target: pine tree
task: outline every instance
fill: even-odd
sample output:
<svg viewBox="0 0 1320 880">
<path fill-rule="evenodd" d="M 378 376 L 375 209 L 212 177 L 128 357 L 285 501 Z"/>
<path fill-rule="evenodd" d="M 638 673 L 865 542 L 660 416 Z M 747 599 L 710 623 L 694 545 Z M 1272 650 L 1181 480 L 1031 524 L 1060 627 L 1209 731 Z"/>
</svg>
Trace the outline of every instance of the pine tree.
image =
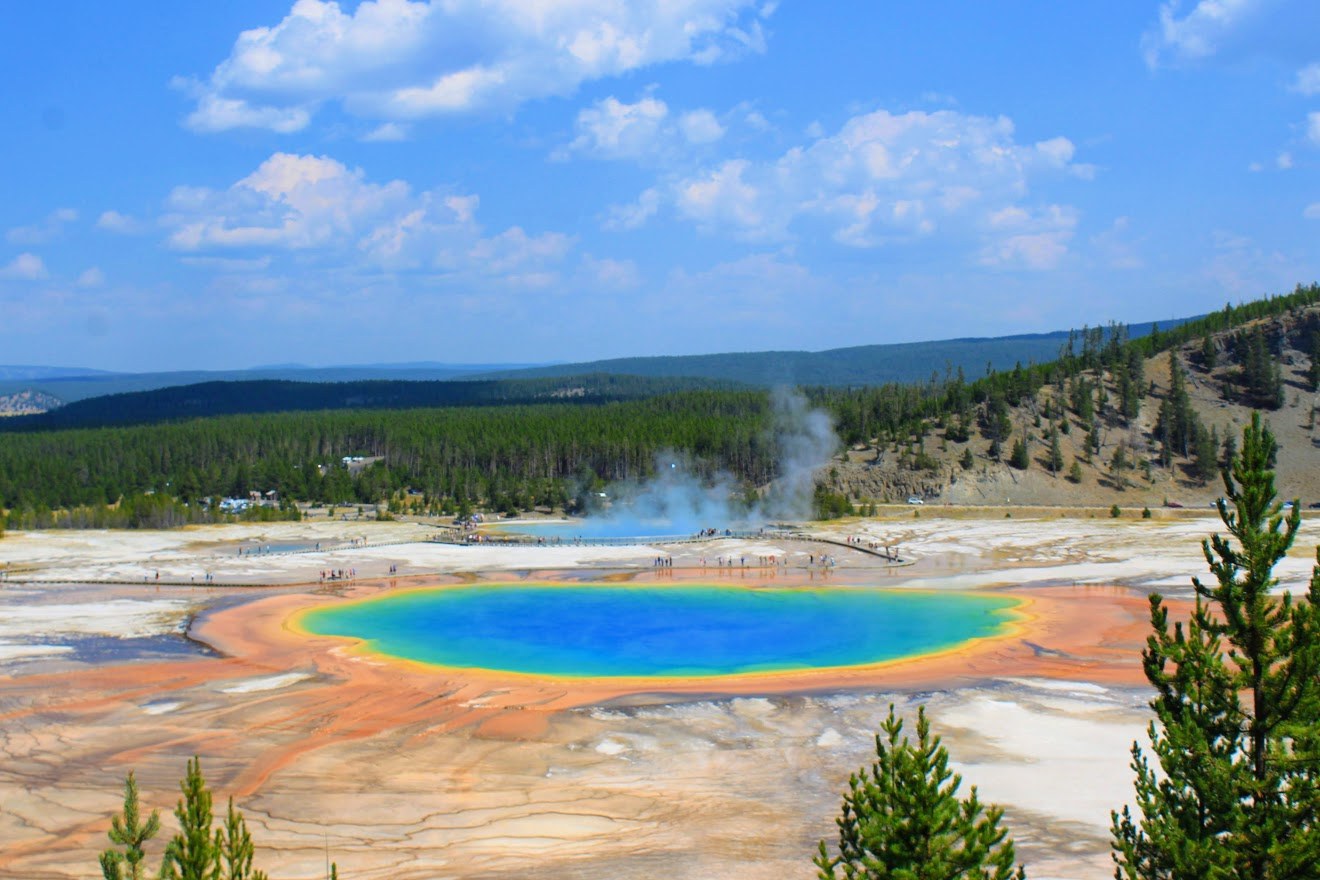
<svg viewBox="0 0 1320 880">
<path fill-rule="evenodd" d="M 254 846 L 241 813 L 235 810 L 232 795 L 228 801 L 228 808 L 224 826 L 216 835 L 217 849 L 217 860 L 221 867 L 221 880 L 268 880 L 262 871 L 253 869 Z"/>
<path fill-rule="evenodd" d="M 1115 449 L 1109 465 L 1117 488 L 1124 492 L 1127 486 L 1126 471 L 1132 466 L 1128 457 L 1125 444 L 1120 443 Z"/>
<path fill-rule="evenodd" d="M 115 849 L 108 849 L 101 853 L 100 860 L 104 880 L 145 880 L 145 872 L 142 864 L 145 854 L 143 847 L 146 842 L 156 835 L 160 827 L 159 813 L 154 810 L 145 822 L 140 821 L 140 810 L 137 786 L 134 773 L 130 771 L 126 779 L 123 813 L 113 817 L 108 835 L 112 843 L 124 847 L 123 853 Z"/>
<path fill-rule="evenodd" d="M 1198 424 L 1194 450 L 1193 470 L 1200 483 L 1204 485 L 1210 481 L 1218 469 L 1217 455 L 1219 446 L 1216 435 Z"/>
<path fill-rule="evenodd" d="M 162 880 L 220 880 L 219 833 L 212 837 L 212 796 L 206 785 L 200 766 L 200 758 L 195 756 L 189 762 L 186 777 L 180 784 L 183 796 L 178 802 L 174 812 L 181 828 L 168 843 L 160 875 Z"/>
<path fill-rule="evenodd" d="M 1227 432 L 1223 442 L 1220 464 L 1221 471 L 1231 469 L 1237 456 L 1237 445 L 1236 440 L 1231 432 Z"/>
<path fill-rule="evenodd" d="M 1199 360 L 1204 370 L 1211 371 L 1217 366 L 1217 348 L 1211 335 L 1207 334 L 1203 336 L 1199 353 Z"/>
<path fill-rule="evenodd" d="M 1250 880 L 1317 877 L 1320 847 L 1320 609 L 1320 563 L 1314 568 L 1308 595 L 1295 603 L 1290 596 L 1272 597 L 1274 567 L 1294 541 L 1301 520 L 1297 507 L 1285 518 L 1275 498 L 1274 475 L 1270 468 L 1275 449 L 1274 438 L 1256 412 L 1244 433 L 1241 453 L 1224 473 L 1226 496 L 1217 506 L 1231 539 L 1215 534 L 1202 548 L 1217 583 L 1209 587 L 1194 579 L 1196 602 L 1188 622 L 1171 624 L 1161 596 L 1150 596 L 1152 632 L 1142 657 L 1146 676 L 1158 693 L 1151 704 L 1157 719 L 1147 730 L 1158 771 L 1138 743 L 1132 746 L 1138 816 L 1128 808 L 1112 814 L 1113 850 L 1119 880 L 1217 877 Z"/>
<path fill-rule="evenodd" d="M 1245 401 L 1250 405 L 1278 410 L 1284 400 L 1281 370 L 1272 350 L 1264 329 L 1259 325 L 1239 334 L 1236 341 L 1240 364 L 1238 378 Z"/>
<path fill-rule="evenodd" d="M 1067 474 L 1067 479 L 1074 484 L 1079 484 L 1084 476 L 1079 462 L 1075 458 Z"/>
<path fill-rule="evenodd" d="M 1009 463 L 1012 467 L 1019 470 L 1024 470 L 1028 468 L 1030 464 L 1030 458 L 1025 436 L 1016 439 L 1011 452 Z"/>
<path fill-rule="evenodd" d="M 1048 455 L 1048 460 L 1049 468 L 1052 474 L 1057 475 L 1063 465 L 1063 455 L 1060 442 L 1059 435 L 1056 429 L 1052 429 L 1050 435 L 1050 447 Z"/>
<path fill-rule="evenodd" d="M 949 755 L 938 736 L 932 737 L 923 706 L 918 712 L 916 744 L 901 734 L 903 723 L 891 707 L 881 735 L 876 736 L 877 762 L 851 776 L 841 815 L 836 821 L 839 828 L 838 855 L 832 856 L 822 840 L 815 861 L 821 880 L 875 880 L 893 878 L 908 880 L 945 880 L 952 877 L 973 880 L 1026 880 L 1021 866 L 1015 867 L 1014 843 L 1000 823 L 1002 808 L 981 805 L 975 786 L 966 800 L 957 797 L 962 778 L 948 769 Z"/>
</svg>

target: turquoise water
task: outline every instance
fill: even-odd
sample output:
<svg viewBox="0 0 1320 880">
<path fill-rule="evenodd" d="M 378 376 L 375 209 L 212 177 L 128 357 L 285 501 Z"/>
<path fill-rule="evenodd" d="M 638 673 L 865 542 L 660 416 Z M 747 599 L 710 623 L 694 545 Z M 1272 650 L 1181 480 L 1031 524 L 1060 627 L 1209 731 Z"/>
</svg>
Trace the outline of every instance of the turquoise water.
<svg viewBox="0 0 1320 880">
<path fill-rule="evenodd" d="M 863 665 L 947 649 L 971 639 L 1000 633 L 1010 617 L 1014 600 L 994 596 L 853 589 L 799 589 L 753 590 L 735 587 L 689 586 L 664 587 L 482 585 L 410 592 L 311 610 L 300 621 L 308 633 L 364 639 L 370 651 L 446 667 L 475 668 L 561 677 L 690 677 Z"/>
</svg>

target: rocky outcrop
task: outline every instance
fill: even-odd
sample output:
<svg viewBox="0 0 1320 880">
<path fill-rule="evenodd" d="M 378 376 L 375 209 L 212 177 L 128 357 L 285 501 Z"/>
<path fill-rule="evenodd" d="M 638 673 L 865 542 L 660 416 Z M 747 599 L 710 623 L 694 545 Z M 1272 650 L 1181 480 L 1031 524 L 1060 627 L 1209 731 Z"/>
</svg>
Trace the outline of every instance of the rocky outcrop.
<svg viewBox="0 0 1320 880">
<path fill-rule="evenodd" d="M 11 416 L 37 414 L 50 411 L 63 405 L 63 401 L 47 393 L 31 389 L 25 390 L 6 395 L 0 395 L 0 416 Z"/>
</svg>

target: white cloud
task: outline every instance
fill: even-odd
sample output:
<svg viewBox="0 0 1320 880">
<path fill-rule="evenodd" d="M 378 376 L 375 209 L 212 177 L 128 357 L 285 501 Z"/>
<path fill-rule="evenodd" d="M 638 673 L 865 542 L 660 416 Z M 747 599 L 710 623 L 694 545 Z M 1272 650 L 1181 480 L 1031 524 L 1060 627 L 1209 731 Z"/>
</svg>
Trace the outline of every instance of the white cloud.
<svg viewBox="0 0 1320 880">
<path fill-rule="evenodd" d="M 47 278 L 49 274 L 41 257 L 34 254 L 25 252 L 18 255 L 0 270 L 0 279 L 23 281 L 38 281 Z"/>
<path fill-rule="evenodd" d="M 572 238 L 561 234 L 551 233 L 530 237 L 521 227 L 513 227 L 493 237 L 478 240 L 468 251 L 472 259 L 492 272 L 499 274 L 507 274 L 525 269 L 531 264 L 537 264 L 547 261 L 556 262 L 564 256 L 572 245 Z"/>
<path fill-rule="evenodd" d="M 214 261 L 217 253 L 246 271 L 266 269 L 266 261 L 286 253 L 305 254 L 311 265 L 342 265 L 367 273 L 412 271 L 477 274 L 486 277 L 529 278 L 560 262 L 573 245 L 573 239 L 557 233 L 533 235 L 516 226 L 488 238 L 475 220 L 478 197 L 430 191 L 416 192 L 404 181 L 371 182 L 361 169 L 351 169 L 331 157 L 274 153 L 251 174 L 224 190 L 181 186 L 172 191 L 164 220 L 170 246 L 189 255 L 192 264 L 227 269 Z"/>
<path fill-rule="evenodd" d="M 398 142 L 407 140 L 410 134 L 409 126 L 393 122 L 387 122 L 378 126 L 363 136 L 361 140 L 365 142 Z"/>
<path fill-rule="evenodd" d="M 723 137 L 726 130 L 710 110 L 700 109 L 684 114 L 679 121 L 679 127 L 687 141 L 694 144 L 704 144 L 716 142 Z"/>
<path fill-rule="evenodd" d="M 1076 223 L 1075 212 L 1063 205 L 1034 208 L 1024 203 L 1032 177 L 1066 174 L 1087 177 L 1091 167 L 1074 163 L 1075 146 L 1062 136 L 1030 145 L 1016 143 L 1009 119 L 972 116 L 948 110 L 894 114 L 881 110 L 853 117 L 835 134 L 792 149 L 771 162 L 733 159 L 677 182 L 667 193 L 678 211 L 703 229 L 755 241 L 790 239 L 793 227 L 820 228 L 839 242 L 859 248 L 926 237 L 939 232 L 982 238 L 984 260 L 1043 268 L 1057 264 Z"/>
<path fill-rule="evenodd" d="M 303 129 L 321 104 L 335 101 L 353 116 L 396 122 L 454 113 L 508 111 L 529 100 L 570 94 L 583 83 L 675 60 L 706 64 L 765 49 L 760 21 L 771 13 L 748 0 L 579 0 L 553 3 L 510 0 L 365 0 L 349 12 L 328 0 L 297 0 L 280 23 L 241 32 L 230 53 L 203 82 L 181 81 L 198 102 L 187 123 L 201 132 L 253 125 L 284 132 Z"/>
<path fill-rule="evenodd" d="M 1303 212 L 1303 216 L 1307 219 L 1320 220 L 1320 202 L 1315 202 L 1306 207 Z"/>
<path fill-rule="evenodd" d="M 552 158 L 562 160 L 574 155 L 609 160 L 630 160 L 648 164 L 675 164 L 697 148 L 716 142 L 724 136 L 726 130 L 713 111 L 702 108 L 675 115 L 664 101 L 648 96 L 627 104 L 611 95 L 579 111 L 575 123 L 575 137 L 566 147 L 552 154 Z"/>
<path fill-rule="evenodd" d="M 39 223 L 27 226 L 11 228 L 5 236 L 10 243 L 21 245 L 40 245 L 51 241 L 61 236 L 66 225 L 75 222 L 79 216 L 76 210 L 69 208 L 55 210 Z"/>
<path fill-rule="evenodd" d="M 605 159 L 636 159 L 651 155 L 662 148 L 660 133 L 670 111 L 664 101 L 648 97 L 631 104 L 622 102 L 611 96 L 579 111 L 576 122 L 577 137 L 568 146 L 568 151 Z"/>
<path fill-rule="evenodd" d="M 1294 90 L 1304 95 L 1310 96 L 1320 94 L 1320 62 L 1309 64 L 1298 71 L 1293 86 Z"/>
<path fill-rule="evenodd" d="M 1007 233 L 981 250 L 980 260 L 984 265 L 1045 270 L 1056 268 L 1068 252 L 1068 243 L 1072 237 L 1077 223 L 1077 212 L 1068 206 L 1051 205 L 1033 213 L 1011 206 L 991 216 L 991 227 Z"/>
<path fill-rule="evenodd" d="M 728 160 L 715 169 L 699 177 L 681 183 L 677 190 L 677 207 L 686 215 L 707 227 L 727 221 L 747 238 L 762 238 L 775 237 L 785 232 L 789 216 L 769 217 L 772 209 L 791 206 L 773 203 L 771 193 L 746 180 L 745 175 L 752 166 L 746 159 Z"/>
<path fill-rule="evenodd" d="M 95 288 L 104 285 L 106 279 L 103 271 L 98 267 L 90 267 L 82 272 L 79 276 L 76 282 L 77 286 L 85 288 Z"/>
<path fill-rule="evenodd" d="M 1147 65 L 1157 67 L 1166 56 L 1178 60 L 1195 60 L 1208 57 L 1216 52 L 1225 38 L 1260 6 L 1259 0 L 1199 0 L 1190 12 L 1180 18 L 1177 14 L 1180 3 L 1166 2 L 1160 6 L 1158 25 L 1147 33 L 1142 41 Z"/>
<path fill-rule="evenodd" d="M 201 133 L 211 133 L 238 128 L 260 128 L 286 134 L 302 130 L 309 124 L 311 117 L 310 109 L 306 107 L 283 108 L 272 106 L 254 106 L 244 99 L 228 98 L 212 92 L 207 92 L 198 84 L 183 80 L 176 80 L 175 85 L 195 95 L 198 103 L 196 109 L 186 117 L 185 123 L 191 130 Z"/>
<path fill-rule="evenodd" d="M 170 195 L 167 225 L 173 229 L 168 240 L 177 250 L 194 251 L 216 248 L 253 247 L 299 249 L 320 247 L 349 239 L 364 224 L 400 208 L 410 197 L 409 187 L 400 180 L 379 186 L 365 181 L 362 170 L 351 170 L 332 158 L 275 153 L 254 172 L 223 192 L 178 186 Z"/>
<path fill-rule="evenodd" d="M 1307 136 L 1311 143 L 1320 147 L 1320 112 L 1310 112 L 1307 118 Z"/>
<path fill-rule="evenodd" d="M 1293 168 L 1294 164 L 1293 156 L 1290 152 L 1284 151 L 1276 155 L 1275 166 L 1277 170 L 1289 170 Z"/>
<path fill-rule="evenodd" d="M 107 210 L 100 215 L 96 224 L 97 228 L 122 234 L 132 234 L 140 231 L 141 225 L 133 218 L 114 210 Z"/>
<path fill-rule="evenodd" d="M 1216 58 L 1268 57 L 1291 65 L 1313 61 L 1315 57 L 1315 29 L 1320 23 L 1320 8 L 1311 0 L 1199 0 L 1189 5 L 1179 0 L 1170 0 L 1160 5 L 1157 22 L 1142 36 L 1142 51 L 1147 64 L 1152 67 L 1197 63 Z"/>
<path fill-rule="evenodd" d="M 627 230 L 639 228 L 658 212 L 661 200 L 661 192 L 656 188 L 649 188 L 641 193 L 635 202 L 611 207 L 604 225 L 606 229 Z"/>
</svg>

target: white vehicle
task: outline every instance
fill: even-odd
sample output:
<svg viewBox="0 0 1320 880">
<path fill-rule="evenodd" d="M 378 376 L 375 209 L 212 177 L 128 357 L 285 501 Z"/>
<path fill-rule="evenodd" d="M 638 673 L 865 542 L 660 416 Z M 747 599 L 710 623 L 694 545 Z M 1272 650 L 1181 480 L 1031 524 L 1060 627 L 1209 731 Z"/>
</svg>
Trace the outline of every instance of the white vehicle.
<svg viewBox="0 0 1320 880">
<path fill-rule="evenodd" d="M 924 500 L 920 496 L 912 495 L 907 498 L 907 503 L 910 505 L 924 505 Z"/>
</svg>

